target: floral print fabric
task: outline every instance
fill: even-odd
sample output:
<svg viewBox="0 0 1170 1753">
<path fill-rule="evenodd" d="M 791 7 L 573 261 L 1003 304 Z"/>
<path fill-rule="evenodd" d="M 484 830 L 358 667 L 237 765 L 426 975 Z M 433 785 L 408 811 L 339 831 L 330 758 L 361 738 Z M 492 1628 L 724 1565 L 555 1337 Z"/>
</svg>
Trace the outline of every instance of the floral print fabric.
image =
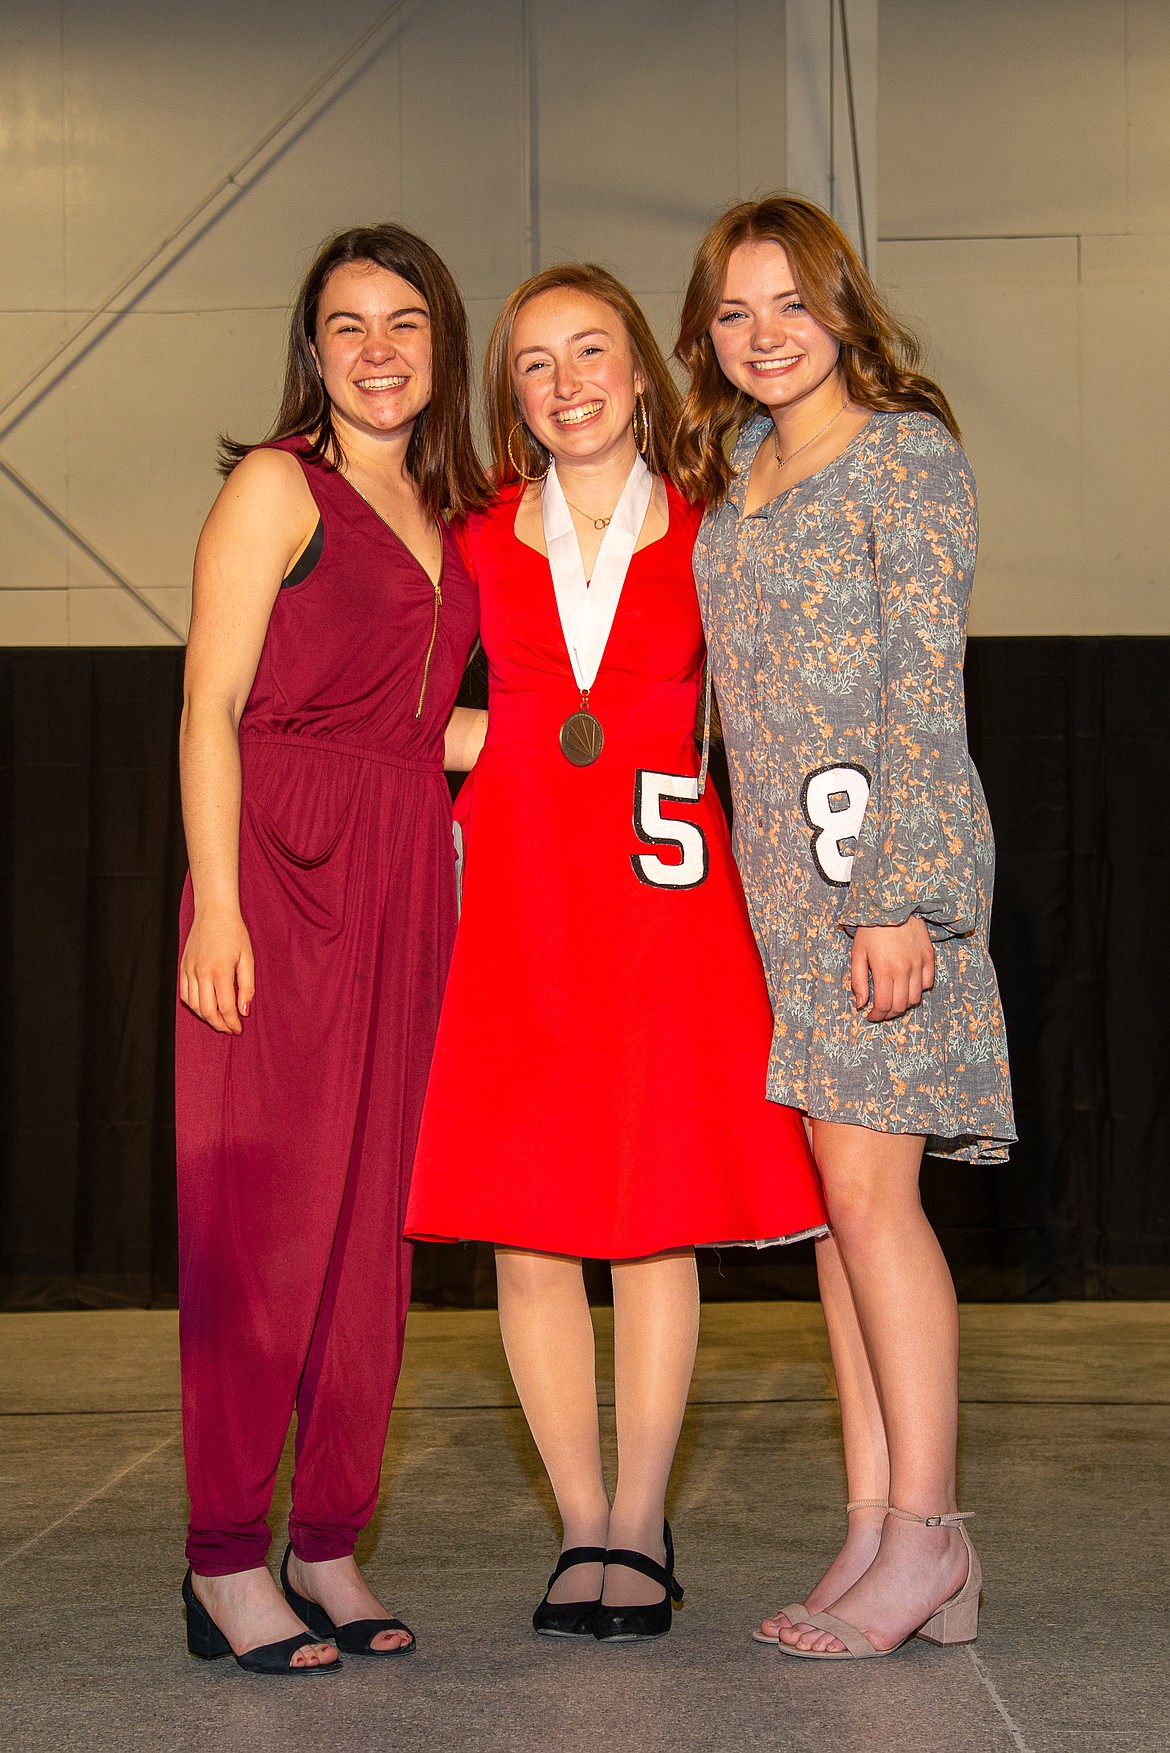
<svg viewBox="0 0 1170 1753">
<path fill-rule="evenodd" d="M 975 487 L 966 457 L 939 421 L 920 413 L 875 413 L 843 453 L 823 469 L 745 518 L 743 508 L 751 459 L 772 428 L 764 415 L 747 423 L 733 452 L 734 480 L 726 502 L 705 516 L 694 555 L 733 787 L 736 851 L 776 1017 L 767 1094 L 816 1116 L 890 1132 L 926 1134 L 930 1152 L 972 1162 L 1003 1162 L 1014 1133 L 1005 1030 L 988 941 L 994 851 L 986 803 L 966 743 L 962 667 L 977 536 Z M 849 976 L 851 933 L 860 926 L 900 924 L 914 913 L 924 918 L 936 947 L 935 987 L 905 1016 L 872 1024 L 852 1004 Z"/>
</svg>

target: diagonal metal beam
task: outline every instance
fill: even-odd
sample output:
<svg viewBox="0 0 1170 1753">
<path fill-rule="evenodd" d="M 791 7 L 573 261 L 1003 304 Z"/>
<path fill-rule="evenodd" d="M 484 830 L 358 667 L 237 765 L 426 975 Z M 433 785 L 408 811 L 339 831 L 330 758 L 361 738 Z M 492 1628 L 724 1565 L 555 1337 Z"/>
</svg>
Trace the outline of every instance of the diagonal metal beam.
<svg viewBox="0 0 1170 1753">
<path fill-rule="evenodd" d="M 0 405 L 0 443 L 86 358 L 149 291 L 235 206 L 379 56 L 420 0 L 398 0 L 384 9 L 300 95 L 215 185 L 178 220 L 144 258 L 68 333 Z M 145 594 L 93 545 L 83 532 L 1 453 L 0 472 L 54 525 L 179 643 L 185 643 L 185 634 L 151 603 Z"/>
<path fill-rule="evenodd" d="M 192 208 L 177 221 L 141 261 L 67 334 L 0 405 L 0 443 L 129 310 L 146 295 L 195 242 L 199 241 L 316 121 L 330 105 L 386 47 L 386 40 L 419 0 L 395 0 L 336 58 Z M 105 321 L 105 326 L 96 337 L 91 332 Z M 361 66 L 353 65 L 364 54 Z"/>
<path fill-rule="evenodd" d="M 81 531 L 30 482 L 0 455 L 0 472 L 85 554 L 117 585 L 130 594 L 150 616 L 180 644 L 186 643 L 185 634 L 153 605 L 145 595 L 111 562 L 93 546 Z"/>
</svg>

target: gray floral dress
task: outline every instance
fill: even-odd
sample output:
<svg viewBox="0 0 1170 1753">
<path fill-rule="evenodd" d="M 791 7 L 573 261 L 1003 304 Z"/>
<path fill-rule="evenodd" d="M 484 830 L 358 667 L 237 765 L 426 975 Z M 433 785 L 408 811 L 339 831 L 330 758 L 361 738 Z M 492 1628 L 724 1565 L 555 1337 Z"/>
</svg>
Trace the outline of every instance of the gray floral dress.
<svg viewBox="0 0 1170 1753">
<path fill-rule="evenodd" d="M 975 488 L 966 457 L 939 421 L 923 413 L 875 413 L 839 458 L 746 518 L 742 512 L 751 462 L 772 424 L 762 415 L 743 428 L 733 455 L 735 477 L 727 501 L 704 518 L 694 556 L 735 799 L 735 848 L 776 1016 L 767 1094 L 815 1116 L 895 1133 L 926 1134 L 930 1152 L 970 1162 L 1003 1162 L 1015 1137 L 1004 1023 L 987 941 L 995 854 L 984 796 L 966 744 L 962 667 L 977 534 Z M 924 918 L 936 947 L 935 988 L 903 1017 L 872 1024 L 853 1008 L 849 977 L 851 935 L 859 926 L 900 924 L 915 913 Z"/>
</svg>

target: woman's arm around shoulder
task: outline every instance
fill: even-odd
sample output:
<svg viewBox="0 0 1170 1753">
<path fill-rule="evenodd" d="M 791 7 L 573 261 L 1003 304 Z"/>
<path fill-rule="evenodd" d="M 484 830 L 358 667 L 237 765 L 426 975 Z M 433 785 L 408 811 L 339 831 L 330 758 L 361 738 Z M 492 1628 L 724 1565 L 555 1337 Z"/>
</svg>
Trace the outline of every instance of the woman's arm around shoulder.
<svg viewBox="0 0 1170 1753">
<path fill-rule="evenodd" d="M 254 680 L 271 613 L 286 572 L 312 535 L 318 515 L 299 463 L 286 452 L 263 449 L 249 453 L 232 472 L 212 507 L 197 546 L 180 737 L 180 765 L 184 822 L 195 903 L 194 921 L 180 960 L 180 999 L 219 1032 L 240 1033 L 255 991 L 253 951 L 240 910 L 238 883 L 240 803 L 239 723 Z"/>
</svg>

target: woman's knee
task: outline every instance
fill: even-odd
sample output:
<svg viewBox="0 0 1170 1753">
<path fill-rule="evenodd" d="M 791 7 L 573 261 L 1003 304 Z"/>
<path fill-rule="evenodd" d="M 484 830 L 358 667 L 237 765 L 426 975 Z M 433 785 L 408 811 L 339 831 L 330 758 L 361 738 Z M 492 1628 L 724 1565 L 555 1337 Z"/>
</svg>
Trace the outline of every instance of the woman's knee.
<svg viewBox="0 0 1170 1753">
<path fill-rule="evenodd" d="M 496 1253 L 497 1284 L 499 1293 L 515 1301 L 543 1301 L 559 1295 L 583 1293 L 582 1262 L 578 1259 L 515 1249 L 497 1248 Z"/>
<path fill-rule="evenodd" d="M 855 1163 L 820 1167 L 830 1225 L 841 1244 L 847 1248 L 903 1226 L 922 1212 L 917 1188 L 882 1176 L 879 1169 Z"/>
</svg>

